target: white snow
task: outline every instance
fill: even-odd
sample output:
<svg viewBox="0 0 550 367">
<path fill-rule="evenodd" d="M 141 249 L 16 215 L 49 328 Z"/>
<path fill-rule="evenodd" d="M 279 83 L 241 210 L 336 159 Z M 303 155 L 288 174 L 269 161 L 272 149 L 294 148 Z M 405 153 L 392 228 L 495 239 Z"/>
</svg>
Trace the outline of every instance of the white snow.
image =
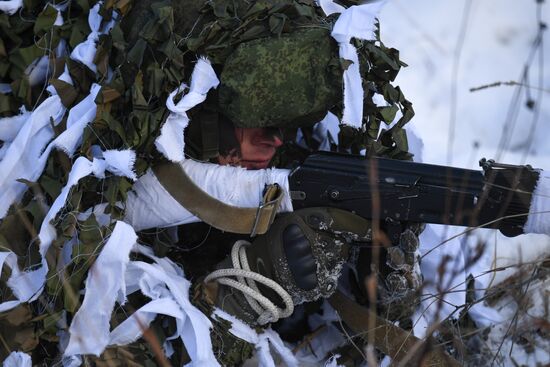
<svg viewBox="0 0 550 367">
<path fill-rule="evenodd" d="M 410 66 L 401 71 L 396 82 L 413 103 L 416 114 L 409 127 L 424 143 L 420 152 L 416 139 L 411 148 L 417 150 L 417 160 L 431 163 L 478 169 L 478 160 L 484 157 L 511 164 L 530 164 L 534 167 L 550 169 L 550 145 L 546 142 L 550 129 L 550 59 L 546 57 L 539 69 L 539 54 L 534 57 L 526 84 L 537 87 L 541 78 L 543 91 L 532 89 L 528 92 L 535 103 L 535 110 L 526 109 L 526 88 L 522 89 L 519 102 L 510 108 L 517 87 L 501 86 L 470 92 L 470 88 L 498 82 L 521 81 L 522 74 L 538 30 L 536 1 L 497 0 L 469 1 L 392 0 L 383 10 L 381 16 L 382 39 L 386 45 L 400 49 L 401 59 Z M 544 235 L 526 235 L 509 239 L 494 231 L 478 230 L 466 239 L 462 236 L 446 244 L 423 259 L 424 277 L 428 277 L 445 253 L 457 260 L 456 267 L 460 269 L 479 241 L 486 244 L 484 254 L 478 262 L 466 271 L 476 276 L 499 266 L 538 261 L 550 255 L 550 238 Z M 464 229 L 432 225 L 421 238 L 424 253 L 444 239 L 459 233 Z M 508 319 L 515 308 L 508 306 L 479 309 L 471 315 L 481 323 L 495 318 Z M 510 269 L 486 275 L 476 279 L 477 295 L 481 296 L 486 287 L 495 285 L 515 272 L 517 268 Z M 459 305 L 464 302 L 465 273 L 456 278 L 449 288 L 457 292 L 447 295 L 446 300 Z M 453 99 L 456 107 L 455 123 L 450 160 L 447 156 Z M 543 3 L 541 17 L 546 24 L 550 19 L 550 7 Z M 465 32 L 461 33 L 463 17 L 469 3 L 470 7 Z M 513 354 L 518 363 L 533 363 L 526 356 Z M 534 314 L 542 313 L 540 304 L 536 302 L 531 306 Z M 425 320 L 421 320 L 414 331 L 422 335 Z M 545 353 L 537 360 L 542 363 L 550 362 L 549 353 Z M 464 36 L 461 52 L 456 52 L 460 34 Z M 512 364 L 507 349 L 501 363 Z M 506 115 L 517 109 L 517 118 L 509 120 Z M 541 48 L 548 56 L 550 49 L 546 40 Z M 541 292 L 549 287 L 540 282 L 535 285 Z M 458 72 L 454 82 L 452 75 L 456 64 Z M 536 125 L 535 133 L 530 134 L 534 120 Z M 506 331 L 502 331 L 496 337 L 502 338 Z M 540 106 L 540 114 L 537 119 L 536 110 Z M 448 307 L 447 314 L 455 308 Z"/>
</svg>

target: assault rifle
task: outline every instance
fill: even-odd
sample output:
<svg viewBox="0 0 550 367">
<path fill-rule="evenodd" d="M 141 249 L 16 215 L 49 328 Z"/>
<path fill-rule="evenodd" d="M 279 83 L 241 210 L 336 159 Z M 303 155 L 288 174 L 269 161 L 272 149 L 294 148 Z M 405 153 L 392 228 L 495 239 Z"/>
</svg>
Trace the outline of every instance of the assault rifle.
<svg viewBox="0 0 550 367">
<path fill-rule="evenodd" d="M 506 237 L 522 234 L 531 202 L 532 193 L 539 177 L 539 171 L 527 165 L 519 166 L 496 163 L 491 160 L 480 160 L 482 171 L 380 158 L 369 158 L 345 154 L 329 153 L 320 153 L 309 156 L 306 161 L 292 172 L 289 178 L 291 197 L 294 209 L 318 206 L 329 206 L 347 210 L 367 219 L 378 218 L 386 233 L 393 239 L 401 233 L 401 225 L 405 222 L 418 222 L 499 229 Z"/>
<path fill-rule="evenodd" d="M 393 244 L 397 242 L 406 222 L 418 222 L 496 228 L 507 236 L 521 235 L 531 204 L 532 193 L 541 173 L 529 166 L 506 165 L 484 160 L 480 161 L 483 171 L 449 167 L 395 160 L 330 153 L 319 153 L 310 156 L 288 176 L 289 188 L 294 210 L 312 207 L 334 207 L 352 212 L 366 219 L 379 219 L 382 228 Z M 256 235 L 265 233 L 274 217 L 281 192 L 276 185 L 268 185 L 264 193 L 263 204 L 258 208 L 235 208 L 213 198 L 194 183 L 179 164 L 167 163 L 153 168 L 156 177 L 171 196 L 185 208 L 212 226 L 229 232 Z M 420 348 L 422 341 L 337 291 L 328 299 L 347 325 L 358 335 L 373 337 L 375 348 L 392 357 L 393 361 L 415 365 L 422 360 L 428 364 L 440 366 L 460 366 L 459 362 L 448 356 L 439 346 L 432 349 Z M 280 254 L 295 246 L 284 262 L 292 274 L 307 277 L 308 283 L 312 278 L 308 269 L 317 269 L 312 248 L 309 243 L 298 247 L 295 240 L 287 241 L 288 247 L 263 246 L 280 252 L 273 259 L 281 259 Z M 256 265 L 265 262 L 249 259 L 252 271 L 259 272 Z M 272 244 L 261 239 L 258 244 Z M 253 244 L 246 256 L 251 256 Z M 262 222 L 262 231 L 256 231 Z"/>
</svg>

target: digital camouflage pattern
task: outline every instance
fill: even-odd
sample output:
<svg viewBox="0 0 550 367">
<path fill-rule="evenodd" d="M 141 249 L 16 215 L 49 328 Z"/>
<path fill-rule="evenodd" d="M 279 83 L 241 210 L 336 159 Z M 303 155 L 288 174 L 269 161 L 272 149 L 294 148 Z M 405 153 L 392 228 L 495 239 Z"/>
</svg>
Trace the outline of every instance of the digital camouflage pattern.
<svg viewBox="0 0 550 367">
<path fill-rule="evenodd" d="M 329 109 L 336 105 L 342 98 L 343 83 L 342 82 L 343 68 L 338 57 L 338 47 L 327 28 L 318 27 L 295 30 L 292 34 L 286 34 L 276 38 L 258 39 L 240 44 L 227 59 L 220 77 L 219 98 L 220 109 L 237 127 L 298 127 L 312 125 L 322 120 Z"/>
<path fill-rule="evenodd" d="M 0 248 L 14 251 L 19 257 L 19 265 L 28 267 L 38 264 L 36 237 L 45 215 L 67 181 L 73 163 L 80 155 L 92 159 L 92 147 L 96 145 L 103 149 L 133 149 L 136 153 L 135 169 L 138 176 L 162 159 L 153 145 L 168 114 L 165 104 L 167 95 L 189 79 L 198 54 L 208 56 L 219 76 L 228 57 L 240 57 L 239 45 L 272 36 L 274 44 L 292 39 L 291 33 L 315 35 L 315 31 L 301 30 L 307 25 L 316 24 L 321 33 L 330 28 L 335 17 L 325 18 L 312 0 L 222 0 L 202 1 L 104 0 L 100 12 L 106 22 L 114 17 L 123 19 L 107 34 L 100 36 L 95 57 L 97 73 L 69 57 L 72 50 L 89 35 L 88 13 L 98 0 L 72 0 L 62 13 L 64 25 L 53 25 L 58 13 L 43 0 L 24 0 L 22 9 L 13 15 L 0 14 L 0 82 L 9 84 L 12 91 L 0 93 L 0 117 L 17 115 L 22 107 L 32 110 L 46 98 L 45 84 L 53 85 L 66 108 L 71 108 L 89 94 L 92 83 L 102 85 L 96 100 L 97 114 L 85 129 L 81 146 L 72 158 L 61 152 L 53 152 L 41 177 L 35 182 L 25 182 L 29 189 L 19 204 L 13 206 L 0 224 Z M 1 358 L 14 348 L 29 351 L 34 361 L 49 365 L 59 361 L 59 331 L 66 329 L 82 300 L 81 291 L 89 269 L 117 221 L 124 216 L 124 204 L 132 183 L 124 177 L 110 176 L 101 180 L 94 177 L 83 178 L 71 192 L 66 204 L 53 223 L 57 231 L 57 239 L 46 256 L 50 270 L 46 289 L 37 301 L 0 316 Z M 403 126 L 413 117 L 412 107 L 399 88 L 391 85 L 403 63 L 399 59 L 398 51 L 384 46 L 381 42 L 356 42 L 360 55 L 366 95 L 363 129 L 341 128 L 340 148 L 356 152 L 366 148 L 368 155 L 381 155 L 409 159 Z M 111 223 L 100 225 L 92 214 L 87 220 L 79 220 L 77 215 L 100 203 L 108 204 L 105 210 L 111 217 Z M 170 238 L 159 235 L 150 237 L 147 242 L 159 257 L 166 255 L 173 243 Z M 48 79 L 32 84 L 28 74 L 39 58 L 44 56 L 48 70 Z M 71 238 L 79 238 L 68 267 L 61 267 L 64 246 Z M 327 88 L 334 73 L 339 74 L 345 61 L 327 58 L 323 61 L 330 69 L 326 77 Z M 10 271 L 4 270 L 0 277 L 0 301 L 7 301 L 12 297 L 6 284 Z M 397 124 L 378 137 L 379 126 L 389 125 L 399 110 L 403 116 Z M 389 107 L 377 107 L 371 100 L 375 92 L 382 93 Z M 66 65 L 75 84 L 71 85 L 58 78 Z M 118 308 L 113 320 L 133 312 L 131 306 Z M 57 137 L 66 129 L 66 114 L 64 120 L 53 128 Z M 155 361 L 153 353 L 147 349 L 139 361 Z M 62 39 L 66 41 L 64 53 L 58 58 L 55 51 Z M 333 97 L 328 89 L 323 92 L 326 96 L 326 105 L 332 105 Z M 232 86 L 232 78 L 224 78 L 224 85 Z M 324 53 L 335 46 L 327 41 Z M 288 112 L 283 119 L 303 112 Z M 336 101 L 334 112 L 341 110 L 340 102 Z M 160 339 L 165 337 L 161 328 L 157 334 Z M 108 66 L 113 72 L 112 78 L 108 78 Z M 306 70 L 294 70 L 298 75 Z"/>
</svg>

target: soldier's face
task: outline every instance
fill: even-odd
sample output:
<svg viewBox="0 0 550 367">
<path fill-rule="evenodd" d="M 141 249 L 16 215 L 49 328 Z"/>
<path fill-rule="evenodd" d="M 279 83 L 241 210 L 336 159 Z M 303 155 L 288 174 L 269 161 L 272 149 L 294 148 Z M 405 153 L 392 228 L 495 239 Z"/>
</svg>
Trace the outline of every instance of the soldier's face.
<svg viewBox="0 0 550 367">
<path fill-rule="evenodd" d="M 240 146 L 239 156 L 231 155 L 219 157 L 219 163 L 240 166 L 249 169 L 260 169 L 267 168 L 278 147 L 282 145 L 282 141 L 278 129 L 264 128 L 241 128 L 235 127 L 235 135 Z"/>
</svg>

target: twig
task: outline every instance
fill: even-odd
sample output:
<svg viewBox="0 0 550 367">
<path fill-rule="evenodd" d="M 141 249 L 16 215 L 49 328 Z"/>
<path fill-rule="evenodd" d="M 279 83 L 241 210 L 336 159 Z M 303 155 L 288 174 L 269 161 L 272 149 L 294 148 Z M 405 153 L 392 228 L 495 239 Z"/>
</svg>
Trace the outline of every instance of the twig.
<svg viewBox="0 0 550 367">
<path fill-rule="evenodd" d="M 513 317 L 508 327 L 506 332 L 503 337 L 501 342 L 494 355 L 491 364 L 491 366 L 493 366 L 495 362 L 498 355 L 499 355 L 505 341 L 512 327 L 512 325 L 516 325 L 517 327 L 517 321 L 519 313 L 519 307 L 520 305 L 518 303 L 518 308 L 515 312 Z M 534 275 L 538 267 L 534 267 L 532 274 L 526 287 L 524 292 L 523 293 L 520 298 L 522 298 L 526 295 Z M 512 343 L 512 347 L 510 348 L 513 348 L 513 340 Z"/>
<path fill-rule="evenodd" d="M 458 83 L 458 77 L 460 61 L 469 21 L 472 2 L 472 0 L 467 0 L 464 6 L 462 16 L 461 24 L 454 52 L 453 64 L 452 65 L 451 84 L 450 113 L 449 130 L 447 146 L 448 147 L 447 154 L 447 164 L 451 164 L 451 159 L 453 152 L 453 145 L 455 137 L 455 130 L 458 100 L 458 93 L 457 89 Z"/>
<path fill-rule="evenodd" d="M 338 321 L 340 325 L 341 329 L 349 340 L 353 347 L 355 347 L 357 350 L 361 355 L 364 361 L 366 361 L 368 360 L 366 355 L 363 352 L 357 345 L 347 331 L 345 327 L 345 325 L 343 325 L 342 319 L 339 314 L 338 317 Z"/>
<path fill-rule="evenodd" d="M 469 228 L 462 232 L 456 235 L 450 237 L 446 239 L 437 245 L 432 248 L 424 254 L 423 254 L 421 258 L 425 257 L 438 248 L 460 236 L 465 235 L 475 230 L 475 229 L 484 228 L 489 226 L 502 220 L 531 215 L 545 214 L 550 213 L 550 211 L 540 211 L 542 212 L 523 213 L 505 216 L 496 219 L 479 225 L 479 226 Z"/>
<path fill-rule="evenodd" d="M 321 325 L 315 329 L 309 334 L 305 336 L 303 341 L 295 347 L 292 351 L 293 354 L 296 354 L 298 351 L 307 346 L 310 345 L 311 341 L 319 334 L 326 329 L 326 325 Z"/>
<path fill-rule="evenodd" d="M 550 93 L 550 89 L 532 86 L 528 84 L 514 81 L 510 81 L 504 82 L 498 81 L 500 82 L 496 82 L 479 86 L 477 87 L 473 87 L 469 89 L 470 92 L 474 92 L 495 87 L 506 86 L 520 86 L 535 90 L 541 91 L 543 92 Z"/>
</svg>

